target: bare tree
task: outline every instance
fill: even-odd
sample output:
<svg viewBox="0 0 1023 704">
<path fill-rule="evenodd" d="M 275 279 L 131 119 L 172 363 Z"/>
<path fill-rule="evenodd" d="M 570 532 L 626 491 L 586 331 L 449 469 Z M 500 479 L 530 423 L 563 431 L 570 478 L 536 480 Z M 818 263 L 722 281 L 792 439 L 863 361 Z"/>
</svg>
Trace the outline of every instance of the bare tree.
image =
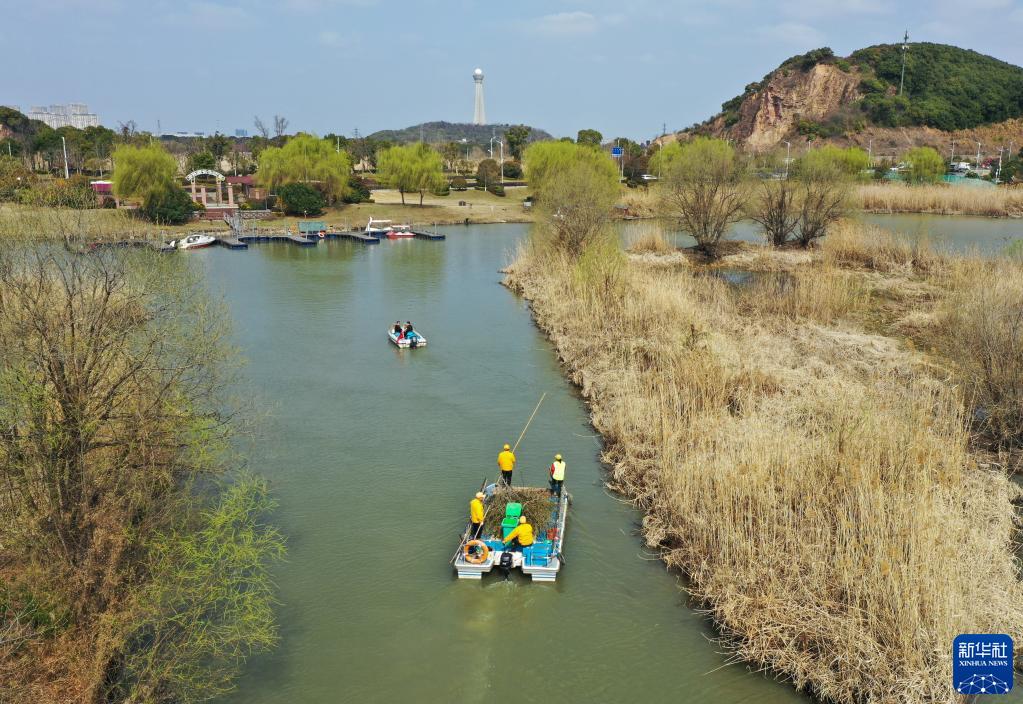
<svg viewBox="0 0 1023 704">
<path fill-rule="evenodd" d="M 809 246 L 813 240 L 824 236 L 830 227 L 844 215 L 849 191 L 849 185 L 845 181 L 823 178 L 810 178 L 803 183 L 802 203 L 799 214 L 799 229 L 798 240 L 805 247 Z"/>
<path fill-rule="evenodd" d="M 259 116 L 254 116 L 254 124 L 256 129 L 264 139 L 268 139 L 270 133 L 269 129 Z"/>
<path fill-rule="evenodd" d="M 285 134 L 289 123 L 285 117 L 276 114 L 273 119 L 275 137 L 279 139 Z"/>
<path fill-rule="evenodd" d="M 748 217 L 759 224 L 768 242 L 775 246 L 781 246 L 792 236 L 800 223 L 801 213 L 798 195 L 800 186 L 795 180 L 765 181 L 755 198 L 750 202 L 747 213 Z"/>
</svg>

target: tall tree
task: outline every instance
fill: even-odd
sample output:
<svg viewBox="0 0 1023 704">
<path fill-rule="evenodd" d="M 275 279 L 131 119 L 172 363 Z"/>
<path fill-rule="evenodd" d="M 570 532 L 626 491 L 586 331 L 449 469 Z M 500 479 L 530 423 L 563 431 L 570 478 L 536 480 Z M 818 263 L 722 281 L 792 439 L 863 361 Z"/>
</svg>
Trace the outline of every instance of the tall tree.
<svg viewBox="0 0 1023 704">
<path fill-rule="evenodd" d="M 142 197 L 155 190 L 176 187 L 177 161 L 156 142 L 142 147 L 127 145 L 120 146 L 113 154 L 114 167 L 113 178 L 113 188 L 116 195 L 121 198 Z"/>
<path fill-rule="evenodd" d="M 404 193 L 419 192 L 422 207 L 425 191 L 442 187 L 445 182 L 441 157 L 436 151 L 427 145 L 420 143 L 417 144 L 391 147 L 378 154 L 378 174 L 383 181 L 400 192 L 402 204 L 405 204 Z"/>
<path fill-rule="evenodd" d="M 504 136 L 506 142 L 511 156 L 516 160 L 521 160 L 524 147 L 528 141 L 531 129 L 524 125 L 516 125 L 507 129 Z"/>
<path fill-rule="evenodd" d="M 665 154 L 666 148 L 657 153 L 665 163 L 661 205 L 664 212 L 679 221 L 685 230 L 694 237 L 699 248 L 709 256 L 716 256 L 718 245 L 733 224 L 742 218 L 745 195 L 741 180 L 741 169 L 732 146 L 725 140 L 698 138 Z"/>
<path fill-rule="evenodd" d="M 599 131 L 592 129 L 583 129 L 578 131 L 576 143 L 594 147 L 601 147 L 603 136 Z"/>
<path fill-rule="evenodd" d="M 278 115 L 274 115 L 273 121 L 274 125 L 274 133 L 276 138 L 280 140 L 286 132 L 289 122 L 285 117 Z"/>
<path fill-rule="evenodd" d="M 260 153 L 257 173 L 262 184 L 272 190 L 288 183 L 306 183 L 316 188 L 333 203 L 340 200 L 348 193 L 350 176 L 352 168 L 350 156 L 345 151 L 337 152 L 333 145 L 310 134 L 299 133 L 282 147 L 268 147 Z"/>
<path fill-rule="evenodd" d="M 270 133 L 269 129 L 259 116 L 254 116 L 254 125 L 256 130 L 263 139 L 269 139 Z"/>
</svg>

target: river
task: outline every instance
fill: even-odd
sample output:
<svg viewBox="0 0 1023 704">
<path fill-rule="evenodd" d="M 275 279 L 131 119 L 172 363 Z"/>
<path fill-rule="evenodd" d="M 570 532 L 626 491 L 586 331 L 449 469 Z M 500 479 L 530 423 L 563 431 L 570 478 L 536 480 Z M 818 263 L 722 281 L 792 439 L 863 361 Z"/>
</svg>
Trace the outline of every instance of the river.
<svg viewBox="0 0 1023 704">
<path fill-rule="evenodd" d="M 917 214 L 859 214 L 855 216 L 865 222 L 883 227 L 906 239 L 922 238 L 937 250 L 964 253 L 974 253 L 988 257 L 1000 255 L 1010 246 L 1023 240 L 1023 220 L 1010 218 L 995 218 Z M 728 238 L 751 242 L 764 242 L 759 227 L 751 221 L 743 221 L 733 225 Z M 669 241 L 676 246 L 685 247 L 691 246 L 696 243 L 690 235 L 680 232 L 669 233 Z M 648 226 L 650 221 L 636 221 L 624 224 L 623 230 L 627 239 L 630 232 L 638 233 Z"/>
<path fill-rule="evenodd" d="M 446 242 L 389 241 L 373 246 L 330 240 L 308 249 L 286 244 L 255 245 L 245 252 L 211 249 L 186 254 L 206 270 L 213 294 L 224 294 L 235 323 L 235 342 L 246 359 L 244 392 L 267 412 L 258 432 L 239 447 L 252 471 L 270 478 L 279 507 L 273 517 L 290 541 L 288 561 L 276 568 L 282 641 L 276 651 L 251 659 L 230 702 L 252 704 L 296 702 L 610 702 L 614 701 L 740 703 L 809 702 L 809 698 L 724 657 L 706 618 L 690 608 L 676 576 L 644 548 L 637 532 L 639 513 L 603 488 L 599 439 L 588 423 L 585 404 L 563 376 L 551 346 L 534 327 L 526 303 L 500 285 L 500 272 L 527 230 L 522 224 L 446 228 Z M 562 452 L 568 463 L 567 487 L 575 497 L 566 538 L 566 564 L 555 585 L 534 585 L 517 576 L 505 583 L 495 576 L 480 583 L 456 581 L 449 563 L 471 497 L 484 476 L 496 476 L 495 457 L 503 441 L 513 442 L 543 391 L 547 397 L 519 450 L 518 483 L 542 483 L 553 453 Z M 398 351 L 385 338 L 385 329 L 396 319 L 412 319 L 431 342 L 425 349 Z"/>
<path fill-rule="evenodd" d="M 525 303 L 500 285 L 501 269 L 527 228 L 521 224 L 449 228 L 447 242 L 386 241 L 374 246 L 328 240 L 313 248 L 264 244 L 239 252 L 219 248 L 187 253 L 205 268 L 213 292 L 225 294 L 234 319 L 236 343 L 247 360 L 245 390 L 270 411 L 258 434 L 241 447 L 252 471 L 269 477 L 280 505 L 273 518 L 288 537 L 289 559 L 274 571 L 279 588 L 280 647 L 249 661 L 232 702 L 595 702 L 805 702 L 809 699 L 741 664 L 728 664 L 705 617 L 688 608 L 676 576 L 644 548 L 637 532 L 639 513 L 603 489 L 599 440 L 588 423 L 585 405 L 562 375 L 552 348 L 536 330 Z M 532 584 L 522 579 L 459 582 L 448 564 L 471 497 L 484 476 L 496 476 L 496 456 L 503 442 L 515 439 L 543 391 L 548 395 L 519 449 L 516 482 L 541 483 L 553 453 L 561 452 L 569 463 L 566 486 L 575 497 L 566 536 L 566 564 L 555 585 Z M 428 348 L 399 352 L 385 338 L 385 328 L 396 319 L 412 319 L 429 339 Z"/>
</svg>

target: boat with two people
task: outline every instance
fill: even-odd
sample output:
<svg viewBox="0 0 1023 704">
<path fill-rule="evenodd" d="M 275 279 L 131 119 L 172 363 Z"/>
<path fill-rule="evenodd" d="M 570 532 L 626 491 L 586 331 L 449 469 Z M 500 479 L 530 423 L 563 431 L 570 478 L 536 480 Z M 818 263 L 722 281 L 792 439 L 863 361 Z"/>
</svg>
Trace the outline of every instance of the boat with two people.
<svg viewBox="0 0 1023 704">
<path fill-rule="evenodd" d="M 388 336 L 392 343 L 401 348 L 416 348 L 426 346 L 427 342 L 426 338 L 414 329 L 413 325 L 409 321 L 403 326 L 397 321 L 393 326 L 388 329 Z"/>
</svg>

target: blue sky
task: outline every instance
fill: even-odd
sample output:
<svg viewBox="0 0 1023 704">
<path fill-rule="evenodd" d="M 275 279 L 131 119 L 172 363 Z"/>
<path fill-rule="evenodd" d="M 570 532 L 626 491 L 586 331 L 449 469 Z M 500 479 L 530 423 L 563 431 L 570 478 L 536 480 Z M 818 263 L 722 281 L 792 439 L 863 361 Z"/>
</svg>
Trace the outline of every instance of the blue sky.
<svg viewBox="0 0 1023 704">
<path fill-rule="evenodd" d="M 897 41 L 908 27 L 912 40 L 954 43 L 1023 66 L 1023 0 L 838 0 L 830 3 L 813 0 L 630 0 L 626 2 L 566 0 L 502 2 L 467 0 L 397 2 L 382 0 L 40 0 L 0 0 L 0 41 L 6 61 L 0 86 L 0 103 L 21 106 L 85 101 L 108 127 L 133 118 L 141 128 L 155 131 L 159 118 L 164 131 L 253 129 L 253 116 L 285 115 L 292 130 L 362 134 L 431 120 L 470 121 L 473 107 L 472 69 L 483 67 L 489 121 L 532 124 L 560 136 L 596 127 L 606 135 L 643 139 L 702 120 L 787 57 L 827 44 L 840 54 L 876 43 Z"/>
</svg>

